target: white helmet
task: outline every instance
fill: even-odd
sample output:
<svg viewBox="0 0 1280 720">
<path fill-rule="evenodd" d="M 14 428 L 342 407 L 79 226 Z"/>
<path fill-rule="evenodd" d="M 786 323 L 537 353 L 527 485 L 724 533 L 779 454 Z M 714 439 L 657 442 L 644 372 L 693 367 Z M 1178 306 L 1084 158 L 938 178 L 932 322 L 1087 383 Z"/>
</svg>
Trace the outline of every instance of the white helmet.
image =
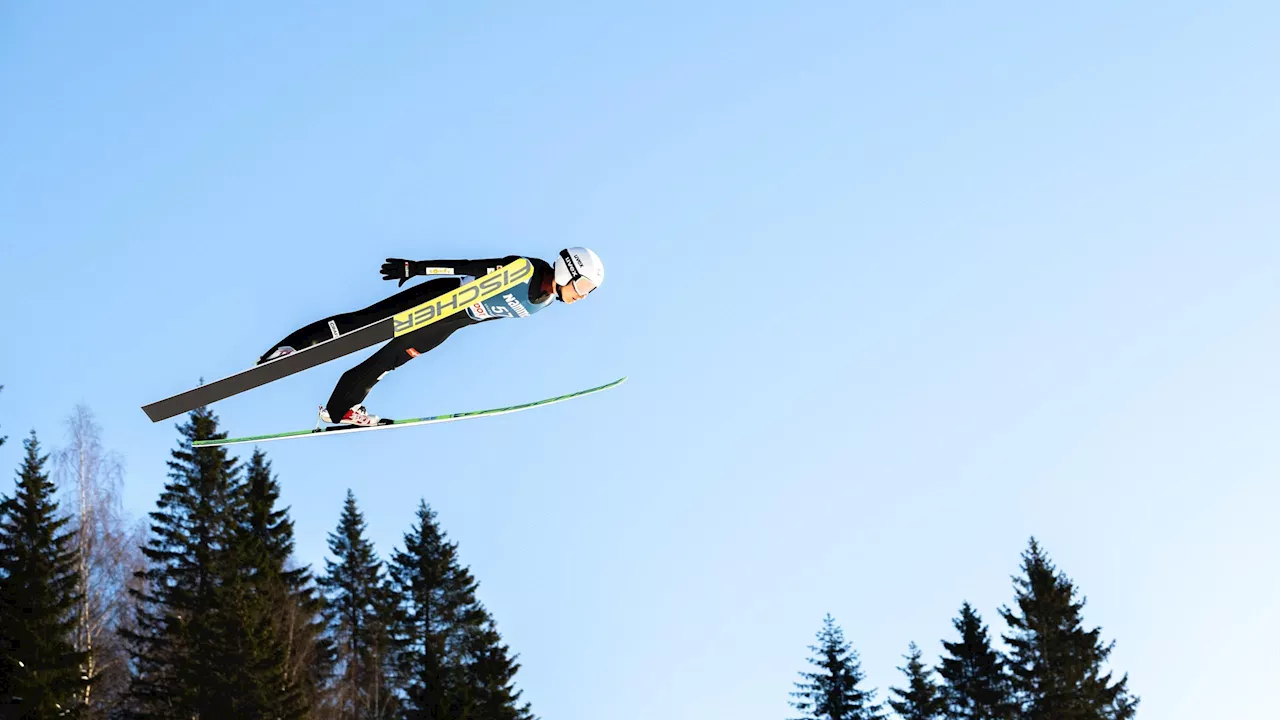
<svg viewBox="0 0 1280 720">
<path fill-rule="evenodd" d="M 599 287 L 604 279 L 604 269 L 603 264 L 598 255 L 589 249 L 581 247 L 575 247 L 561 250 L 557 259 L 554 264 L 554 275 L 555 283 L 560 286 L 566 286 L 582 278 L 589 280 L 593 285 L 593 289 Z"/>
</svg>

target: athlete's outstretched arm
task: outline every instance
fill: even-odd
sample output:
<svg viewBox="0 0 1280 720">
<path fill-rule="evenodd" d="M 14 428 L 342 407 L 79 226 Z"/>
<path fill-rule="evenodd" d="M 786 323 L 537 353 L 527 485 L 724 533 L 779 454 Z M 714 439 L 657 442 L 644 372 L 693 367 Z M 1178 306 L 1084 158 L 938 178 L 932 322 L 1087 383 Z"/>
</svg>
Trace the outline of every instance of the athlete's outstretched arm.
<svg viewBox="0 0 1280 720">
<path fill-rule="evenodd" d="M 382 266 L 381 271 L 384 280 L 398 280 L 401 287 L 409 278 L 420 275 L 483 276 L 503 265 L 510 264 L 520 257 L 512 255 L 502 258 L 475 260 L 432 260 L 418 261 L 395 258 L 387 258 Z"/>
</svg>

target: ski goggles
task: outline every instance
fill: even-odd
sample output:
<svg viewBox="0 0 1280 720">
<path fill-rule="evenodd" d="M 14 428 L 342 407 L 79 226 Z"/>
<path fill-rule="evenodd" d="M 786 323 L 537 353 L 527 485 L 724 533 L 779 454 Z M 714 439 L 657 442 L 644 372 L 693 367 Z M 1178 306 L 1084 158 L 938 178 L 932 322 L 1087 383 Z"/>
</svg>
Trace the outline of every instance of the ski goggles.
<svg viewBox="0 0 1280 720">
<path fill-rule="evenodd" d="M 571 280 L 570 284 L 580 296 L 586 296 L 597 288 L 591 280 L 582 276 L 580 276 Z M 584 291 L 584 285 L 586 289 Z"/>
</svg>

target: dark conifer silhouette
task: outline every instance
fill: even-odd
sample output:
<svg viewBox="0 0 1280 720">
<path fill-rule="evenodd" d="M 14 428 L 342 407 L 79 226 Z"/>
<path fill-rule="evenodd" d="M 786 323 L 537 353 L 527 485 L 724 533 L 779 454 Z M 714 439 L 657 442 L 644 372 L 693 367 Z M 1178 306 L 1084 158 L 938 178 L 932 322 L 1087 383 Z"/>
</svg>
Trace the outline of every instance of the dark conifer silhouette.
<svg viewBox="0 0 1280 720">
<path fill-rule="evenodd" d="M 1076 599 L 1077 592 L 1070 579 L 1055 568 L 1033 537 L 1022 557 L 1022 575 L 1014 578 L 1016 607 L 1003 609 L 1001 614 L 1011 630 L 1004 638 L 1010 649 L 1009 663 L 1013 688 L 1021 706 L 1021 718 L 1028 720 L 1126 720 L 1135 716 L 1138 699 L 1127 692 L 1127 675 L 1115 681 L 1105 665 L 1114 644 L 1101 642 L 1099 628 L 1085 630 L 1081 613 L 1086 602 Z"/>
<path fill-rule="evenodd" d="M 44 469 L 49 456 L 41 454 L 35 431 L 22 443 L 26 454 L 19 470 L 14 495 L 0 500 L 0 706 L 20 717 L 76 717 L 79 713 L 80 694 L 90 678 L 84 678 L 81 666 L 87 656 L 74 648 L 75 609 L 79 600 L 77 562 L 72 533 L 66 528 L 69 519 L 60 515 L 55 498 L 56 487 Z"/>
<path fill-rule="evenodd" d="M 890 692 L 894 697 L 888 701 L 895 713 L 904 720 L 933 720 L 941 716 L 942 702 L 938 687 L 932 676 L 933 672 L 923 663 L 921 650 L 912 641 L 909 645 L 908 654 L 904 657 L 907 661 L 906 665 L 898 668 L 905 676 L 907 681 L 905 688 L 890 687 Z"/>
<path fill-rule="evenodd" d="M 803 680 L 796 683 L 797 690 L 791 693 L 794 698 L 791 705 L 801 712 L 800 720 L 874 720 L 882 717 L 880 707 L 874 703 L 874 690 L 865 690 L 859 687 L 864 678 L 857 654 L 845 639 L 842 630 L 828 614 L 817 636 L 817 645 L 809 646 L 814 655 L 808 660 L 817 670 L 800 673 Z"/>
</svg>

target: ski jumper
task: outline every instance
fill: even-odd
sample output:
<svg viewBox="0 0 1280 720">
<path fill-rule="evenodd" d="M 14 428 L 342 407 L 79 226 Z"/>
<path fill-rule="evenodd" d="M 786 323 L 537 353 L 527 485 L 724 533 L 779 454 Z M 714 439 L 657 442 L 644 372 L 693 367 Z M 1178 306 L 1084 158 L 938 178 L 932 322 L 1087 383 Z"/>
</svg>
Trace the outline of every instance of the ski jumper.
<svg viewBox="0 0 1280 720">
<path fill-rule="evenodd" d="M 553 270 L 549 264 L 537 258 L 526 258 L 534 268 L 528 284 L 517 286 L 514 291 L 471 305 L 468 309 L 392 339 L 368 358 L 342 374 L 325 408 L 331 417 L 339 418 L 350 408 L 361 404 L 378 381 L 410 360 L 437 347 L 454 332 L 463 327 L 506 317 L 525 317 L 549 305 L 554 299 Z M 286 346 L 298 351 L 410 309 L 454 290 L 464 284 L 517 260 L 521 256 L 509 256 L 501 259 L 427 261 L 423 274 L 443 276 L 409 288 L 361 310 L 332 316 L 312 323 L 292 333 L 263 355 L 263 360 L 279 347 Z"/>
</svg>

